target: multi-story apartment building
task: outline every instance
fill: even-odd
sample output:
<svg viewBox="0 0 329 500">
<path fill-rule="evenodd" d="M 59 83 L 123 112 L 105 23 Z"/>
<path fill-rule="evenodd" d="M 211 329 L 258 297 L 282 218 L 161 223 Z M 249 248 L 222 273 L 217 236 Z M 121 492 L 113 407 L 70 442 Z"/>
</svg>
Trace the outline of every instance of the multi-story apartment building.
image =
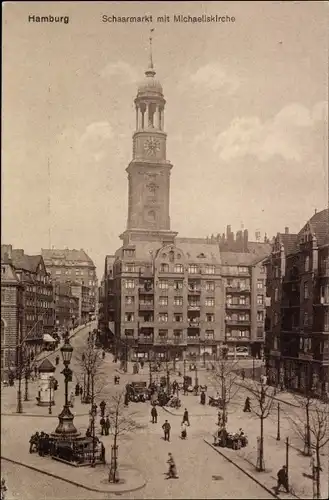
<svg viewBox="0 0 329 500">
<path fill-rule="evenodd" d="M 32 351 L 36 352 L 42 348 L 45 334 L 51 335 L 54 329 L 54 306 L 53 289 L 50 275 L 47 272 L 41 255 L 32 256 L 26 255 L 22 249 L 12 249 L 12 245 L 2 245 L 1 250 L 2 272 L 1 288 L 4 292 L 4 298 L 8 297 L 1 305 L 1 314 L 4 320 L 4 328 L 6 329 L 5 323 L 9 321 L 5 317 L 7 311 L 11 310 L 11 317 L 12 332 L 8 338 L 9 345 L 12 346 L 15 338 L 15 349 L 23 342 Z M 13 315 L 18 319 L 13 322 Z M 13 285 L 16 280 L 17 285 Z M 16 307 L 16 313 L 13 312 Z M 14 330 L 14 322 L 16 326 Z"/>
<path fill-rule="evenodd" d="M 92 260 L 83 249 L 79 250 L 72 250 L 66 249 L 62 250 L 54 249 L 42 249 L 42 254 L 47 270 L 51 275 L 53 283 L 59 283 L 63 284 L 72 283 L 78 283 L 83 286 L 85 292 L 86 288 L 88 288 L 89 300 L 89 306 L 88 315 L 95 315 L 97 304 L 97 292 L 98 288 L 96 272 L 96 268 Z"/>
<path fill-rule="evenodd" d="M 72 296 L 78 299 L 79 303 L 78 312 L 78 316 L 74 318 L 75 324 L 84 324 L 94 317 L 95 312 L 94 309 L 94 300 L 90 293 L 90 288 L 84 285 L 79 282 L 71 282 L 69 283 Z"/>
<path fill-rule="evenodd" d="M 72 328 L 77 324 L 79 317 L 79 298 L 73 295 L 71 291 L 71 284 L 55 284 L 54 287 L 55 316 L 56 327 L 60 329 L 68 329 Z"/>
<path fill-rule="evenodd" d="M 298 234 L 290 234 L 287 227 L 284 234 L 279 233 L 275 239 L 270 257 L 267 262 L 267 294 L 272 304 L 267 308 L 266 334 L 266 361 L 269 379 L 274 384 L 280 384 L 298 391 L 313 390 L 320 395 L 328 394 L 329 390 L 329 229 L 329 214 L 327 209 L 313 215 Z"/>
</svg>

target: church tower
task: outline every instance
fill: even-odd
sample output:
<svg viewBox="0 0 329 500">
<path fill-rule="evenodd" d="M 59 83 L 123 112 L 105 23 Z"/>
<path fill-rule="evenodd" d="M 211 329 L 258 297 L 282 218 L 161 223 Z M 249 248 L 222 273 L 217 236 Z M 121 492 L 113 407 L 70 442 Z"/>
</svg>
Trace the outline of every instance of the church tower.
<svg viewBox="0 0 329 500">
<path fill-rule="evenodd" d="M 150 36 L 150 46 L 149 65 L 146 71 L 144 80 L 139 84 L 136 98 L 134 102 L 136 111 L 136 129 L 133 135 L 133 157 L 127 169 L 129 190 L 128 200 L 128 212 L 127 229 L 121 237 L 128 243 L 130 240 L 159 239 L 172 242 L 176 234 L 170 231 L 170 218 L 169 214 L 170 196 L 170 172 L 173 166 L 166 158 L 166 140 L 167 136 L 164 130 L 164 119 L 165 101 L 161 84 L 155 77 L 156 73 L 154 68 L 152 54 L 152 40 Z"/>
</svg>

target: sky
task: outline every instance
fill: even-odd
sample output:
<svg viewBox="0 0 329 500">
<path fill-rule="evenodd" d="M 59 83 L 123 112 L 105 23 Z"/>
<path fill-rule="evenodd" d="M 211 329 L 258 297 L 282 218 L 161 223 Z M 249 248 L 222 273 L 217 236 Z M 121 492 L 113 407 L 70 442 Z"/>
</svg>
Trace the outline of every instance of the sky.
<svg viewBox="0 0 329 500">
<path fill-rule="evenodd" d="M 132 158 L 132 136 L 135 125 L 134 97 L 147 67 L 149 30 L 153 27 L 153 56 L 157 77 L 162 83 L 166 100 L 165 127 L 167 134 L 167 157 L 173 165 L 171 176 L 171 228 L 182 237 L 202 237 L 223 232 L 229 223 L 235 232 L 245 226 L 252 241 L 257 230 L 271 237 L 288 226 L 291 232 L 298 232 L 315 211 L 328 207 L 328 44 L 327 27 L 329 23 L 328 2 L 7 2 L 3 5 L 2 158 L 2 241 L 33 254 L 50 247 L 85 249 L 97 266 L 98 278 L 102 278 L 105 255 L 113 253 L 122 244 L 118 236 L 126 229 L 128 184 L 126 169 Z M 197 16 L 204 14 L 235 17 L 235 22 L 217 23 L 173 23 L 173 14 Z M 102 16 L 153 16 L 153 22 L 131 24 L 102 22 Z M 69 23 L 35 23 L 27 21 L 29 16 L 69 16 Z M 170 15 L 169 23 L 156 22 L 160 15 Z"/>
</svg>

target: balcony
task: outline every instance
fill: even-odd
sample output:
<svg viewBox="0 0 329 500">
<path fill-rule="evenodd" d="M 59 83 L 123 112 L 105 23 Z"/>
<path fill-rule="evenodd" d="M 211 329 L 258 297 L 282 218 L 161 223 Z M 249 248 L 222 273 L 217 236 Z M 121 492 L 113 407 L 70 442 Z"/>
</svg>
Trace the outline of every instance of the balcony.
<svg viewBox="0 0 329 500">
<path fill-rule="evenodd" d="M 201 294 L 201 288 L 192 288 L 188 287 L 188 295 L 194 295 L 192 296 L 199 295 Z"/>
<path fill-rule="evenodd" d="M 193 311 L 199 311 L 200 309 L 201 304 L 188 304 L 188 310 Z"/>
<path fill-rule="evenodd" d="M 153 336 L 151 335 L 146 336 L 140 335 L 138 338 L 138 343 L 140 344 L 144 344 L 153 345 Z"/>
<path fill-rule="evenodd" d="M 249 304 L 230 304 L 226 303 L 226 308 L 232 310 L 250 309 L 251 305 Z"/>
<path fill-rule="evenodd" d="M 234 325 L 245 326 L 249 326 L 251 322 L 250 319 L 241 320 L 237 319 L 226 319 L 225 321 L 227 325 Z"/>
<path fill-rule="evenodd" d="M 186 342 L 186 337 L 182 336 L 174 336 L 173 339 L 173 344 L 176 345 L 186 345 L 187 341 Z"/>
<path fill-rule="evenodd" d="M 314 357 L 312 353 L 301 352 L 298 354 L 298 358 L 302 360 L 309 361 L 314 359 Z"/>
<path fill-rule="evenodd" d="M 250 287 L 240 288 L 240 287 L 228 285 L 226 288 L 226 292 L 233 293 L 250 293 L 251 290 Z"/>
<path fill-rule="evenodd" d="M 139 291 L 138 289 L 140 295 L 141 295 L 148 294 L 146 295 L 154 294 L 154 288 L 152 287 L 139 287 Z"/>
<path fill-rule="evenodd" d="M 149 311 L 154 309 L 154 303 L 152 302 L 148 303 L 144 303 L 140 302 L 139 305 L 139 310 L 142 311 Z"/>
<path fill-rule="evenodd" d="M 198 336 L 190 336 L 188 335 L 186 340 L 187 342 L 187 344 L 199 344 L 200 340 L 200 337 Z"/>
</svg>

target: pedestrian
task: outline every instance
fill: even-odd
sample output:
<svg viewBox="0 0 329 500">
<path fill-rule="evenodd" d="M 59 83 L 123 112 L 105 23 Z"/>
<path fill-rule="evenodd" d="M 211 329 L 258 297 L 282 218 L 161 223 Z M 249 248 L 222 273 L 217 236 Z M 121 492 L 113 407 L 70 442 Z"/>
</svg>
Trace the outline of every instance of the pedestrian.
<svg viewBox="0 0 329 500">
<path fill-rule="evenodd" d="M 101 435 L 105 435 L 105 420 L 103 416 L 102 417 L 100 420 L 101 431 Z"/>
<path fill-rule="evenodd" d="M 111 426 L 109 418 L 109 416 L 107 416 L 105 422 L 105 435 L 108 436 L 109 436 L 110 426 Z"/>
<path fill-rule="evenodd" d="M 60 358 L 58 354 L 55 359 L 55 363 L 57 367 L 59 364 Z"/>
<path fill-rule="evenodd" d="M 38 374 L 38 368 L 36 365 L 34 368 L 35 377 L 37 378 Z"/>
<path fill-rule="evenodd" d="M 165 422 L 162 427 L 164 431 L 164 440 L 169 442 L 170 440 L 170 434 L 171 426 L 167 419 Z"/>
<path fill-rule="evenodd" d="M 78 396 L 80 392 L 80 386 L 78 382 L 75 387 L 75 396 Z"/>
<path fill-rule="evenodd" d="M 104 417 L 105 415 L 105 411 L 106 403 L 103 399 L 99 405 L 101 413 L 101 417 Z"/>
<path fill-rule="evenodd" d="M 89 426 L 86 431 L 86 437 L 91 437 L 92 433 L 91 434 L 91 430 Z"/>
<path fill-rule="evenodd" d="M 104 349 L 102 352 L 102 359 L 104 360 L 106 354 Z"/>
<path fill-rule="evenodd" d="M 142 370 L 144 366 L 144 361 L 142 360 L 140 363 Z"/>
<path fill-rule="evenodd" d="M 93 405 L 92 403 L 92 407 L 91 410 L 95 417 L 96 415 L 97 417 L 97 405 L 95 402 Z"/>
<path fill-rule="evenodd" d="M 83 389 L 81 385 L 80 390 L 80 392 L 79 390 L 80 393 L 81 399 L 83 394 Z"/>
<path fill-rule="evenodd" d="M 281 469 L 278 471 L 277 476 L 277 486 L 275 490 L 275 493 L 278 494 L 279 492 L 280 487 L 283 486 L 285 489 L 287 493 L 289 493 L 288 480 L 287 468 L 284 464 Z"/>
<path fill-rule="evenodd" d="M 38 451 L 39 455 L 39 456 L 43 457 L 44 455 L 44 446 L 45 436 L 44 432 L 41 432 L 39 439 Z"/>
<path fill-rule="evenodd" d="M 71 391 L 70 396 L 70 405 L 73 409 L 75 401 L 75 397 L 73 391 Z"/>
<path fill-rule="evenodd" d="M 157 423 L 157 417 L 158 415 L 156 407 L 153 404 L 151 411 L 152 423 Z"/>
<path fill-rule="evenodd" d="M 128 390 L 125 394 L 124 401 L 124 405 L 127 406 L 129 405 L 129 395 Z"/>
<path fill-rule="evenodd" d="M 222 420 L 221 413 L 222 412 L 218 411 L 218 418 L 217 425 L 220 426 L 221 426 Z"/>
<path fill-rule="evenodd" d="M 168 478 L 167 476 L 168 479 L 173 478 L 178 478 L 177 474 L 177 470 L 175 462 L 172 454 L 170 453 L 168 453 L 169 458 L 167 462 L 169 465 L 169 469 L 167 474 Z"/>
<path fill-rule="evenodd" d="M 250 402 L 250 398 L 248 396 L 245 401 L 245 403 L 244 407 L 243 412 L 251 412 Z"/>
<path fill-rule="evenodd" d="M 245 371 L 243 368 L 241 371 L 241 375 L 243 382 L 245 378 Z"/>
<path fill-rule="evenodd" d="M 186 423 L 189 427 L 190 426 L 189 417 L 188 410 L 185 408 L 183 416 L 183 420 L 182 423 Z"/>
<path fill-rule="evenodd" d="M 182 422 L 181 427 L 181 438 L 185 440 L 187 437 L 187 427 L 185 422 Z"/>
</svg>

